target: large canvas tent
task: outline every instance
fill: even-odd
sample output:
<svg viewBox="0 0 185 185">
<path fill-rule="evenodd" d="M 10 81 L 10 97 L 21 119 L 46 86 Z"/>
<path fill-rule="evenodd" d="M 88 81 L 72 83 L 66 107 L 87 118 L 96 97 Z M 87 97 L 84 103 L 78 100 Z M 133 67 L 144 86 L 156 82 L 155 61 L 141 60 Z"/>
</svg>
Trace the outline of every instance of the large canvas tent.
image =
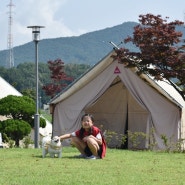
<svg viewBox="0 0 185 185">
<path fill-rule="evenodd" d="M 95 123 L 99 126 L 101 125 L 103 130 L 110 130 L 120 135 L 122 134 L 126 134 L 128 130 L 133 133 L 144 133 L 151 137 L 147 137 L 141 141 L 138 147 L 142 149 L 149 147 L 152 141 L 150 140 L 155 140 L 156 146 L 159 150 L 165 148 L 161 135 L 165 136 L 169 141 L 174 143 L 183 138 L 185 134 L 185 112 L 184 114 L 185 103 L 180 95 L 168 81 L 156 81 L 148 76 L 143 74 L 139 76 L 136 73 L 136 69 L 125 68 L 123 64 L 118 63 L 118 61 L 114 61 L 111 55 L 115 53 L 112 51 L 86 73 L 55 97 L 49 102 L 52 115 L 53 113 L 53 135 L 60 135 L 66 133 L 72 132 L 80 128 L 81 124 L 80 119 L 83 113 L 88 113 L 93 114 L 96 121 Z M 128 138 L 127 148 L 131 148 L 131 143 Z M 112 144 L 116 147 L 118 144 L 115 140 Z"/>
</svg>

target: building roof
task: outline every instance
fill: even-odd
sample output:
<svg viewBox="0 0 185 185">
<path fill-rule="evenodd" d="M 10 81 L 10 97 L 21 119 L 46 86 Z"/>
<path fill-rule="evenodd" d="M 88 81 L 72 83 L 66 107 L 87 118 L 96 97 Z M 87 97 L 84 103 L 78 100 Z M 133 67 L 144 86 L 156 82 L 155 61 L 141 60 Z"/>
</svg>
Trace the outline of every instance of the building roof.
<svg viewBox="0 0 185 185">
<path fill-rule="evenodd" d="M 11 85 L 1 77 L 0 78 L 0 99 L 1 99 L 9 95 L 22 96 L 22 94 L 18 91 Z"/>
</svg>

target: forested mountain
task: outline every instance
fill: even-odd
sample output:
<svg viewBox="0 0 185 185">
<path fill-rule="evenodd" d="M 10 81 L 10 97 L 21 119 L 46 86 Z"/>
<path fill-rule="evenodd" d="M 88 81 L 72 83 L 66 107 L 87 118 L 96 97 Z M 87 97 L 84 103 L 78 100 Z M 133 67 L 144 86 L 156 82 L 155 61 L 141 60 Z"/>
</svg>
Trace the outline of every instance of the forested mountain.
<svg viewBox="0 0 185 185">
<path fill-rule="evenodd" d="M 109 42 L 111 41 L 118 45 L 125 38 L 133 33 L 133 27 L 138 24 L 134 22 L 125 22 L 125 23 L 112 27 L 103 29 L 98 31 L 91 32 L 80 36 L 66 37 L 57 38 L 53 39 L 44 39 L 39 42 L 39 62 L 47 63 L 48 60 L 62 59 L 65 64 L 71 63 L 76 64 L 84 64 L 93 65 L 103 58 L 106 54 L 112 50 L 113 46 Z M 14 63 L 16 67 L 19 63 L 29 62 L 35 62 L 35 53 L 34 44 L 32 41 L 20 46 L 14 47 Z M 7 50 L 2 50 L 4 51 L 0 51 L 0 66 L 6 67 L 6 60 L 8 52 Z M 136 50 L 136 47 L 131 44 L 122 44 L 121 47 L 125 46 L 129 49 Z M 176 28 L 185 34 L 185 30 L 184 26 Z"/>
<path fill-rule="evenodd" d="M 110 51 L 112 50 L 113 46 L 109 42 L 111 41 L 118 44 L 125 38 L 133 33 L 133 27 L 138 23 L 132 22 L 125 22 L 123 24 L 101 30 L 88 33 L 80 36 L 72 37 L 64 37 L 52 39 L 44 39 L 39 42 L 39 61 L 45 63 L 49 60 L 54 60 L 59 58 L 63 60 L 65 63 L 86 64 L 92 65 L 96 63 Z M 25 44 L 14 48 L 14 63 L 16 67 L 19 63 L 29 62 L 35 62 L 35 55 L 34 44 L 31 40 L 31 42 Z M 6 66 L 6 57 L 8 52 L 5 50 L 0 51 L 0 66 Z M 129 48 L 133 47 L 132 45 L 128 45 Z"/>
</svg>

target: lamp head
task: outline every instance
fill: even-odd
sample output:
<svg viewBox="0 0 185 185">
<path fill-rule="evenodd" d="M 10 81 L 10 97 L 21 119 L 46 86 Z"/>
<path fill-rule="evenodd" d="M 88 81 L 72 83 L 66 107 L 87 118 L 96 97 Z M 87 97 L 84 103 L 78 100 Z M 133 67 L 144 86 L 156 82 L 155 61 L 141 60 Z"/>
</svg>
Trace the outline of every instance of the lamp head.
<svg viewBox="0 0 185 185">
<path fill-rule="evenodd" d="M 44 26 L 29 26 L 26 28 L 31 28 L 32 29 L 32 33 L 33 41 L 39 42 L 38 41 L 40 40 L 40 28 L 44 28 Z"/>
</svg>

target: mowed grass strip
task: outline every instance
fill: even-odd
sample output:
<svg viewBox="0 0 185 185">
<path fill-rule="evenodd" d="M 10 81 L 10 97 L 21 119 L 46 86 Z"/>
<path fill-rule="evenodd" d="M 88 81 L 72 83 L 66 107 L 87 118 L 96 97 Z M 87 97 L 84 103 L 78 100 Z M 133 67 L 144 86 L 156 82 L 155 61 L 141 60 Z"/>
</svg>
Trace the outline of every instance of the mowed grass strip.
<svg viewBox="0 0 185 185">
<path fill-rule="evenodd" d="M 112 149 L 108 149 L 106 157 L 102 160 L 91 160 L 74 158 L 74 156 L 79 154 L 75 148 L 69 147 L 63 147 L 63 154 L 62 158 L 50 158 L 48 154 L 46 158 L 42 159 L 42 149 L 22 149 L 18 148 L 10 149 L 0 149 L 0 184 L 5 185 L 79 185 L 137 185 L 185 185 L 185 153 L 168 153 L 162 152 L 140 151 L 135 151 Z"/>
</svg>

